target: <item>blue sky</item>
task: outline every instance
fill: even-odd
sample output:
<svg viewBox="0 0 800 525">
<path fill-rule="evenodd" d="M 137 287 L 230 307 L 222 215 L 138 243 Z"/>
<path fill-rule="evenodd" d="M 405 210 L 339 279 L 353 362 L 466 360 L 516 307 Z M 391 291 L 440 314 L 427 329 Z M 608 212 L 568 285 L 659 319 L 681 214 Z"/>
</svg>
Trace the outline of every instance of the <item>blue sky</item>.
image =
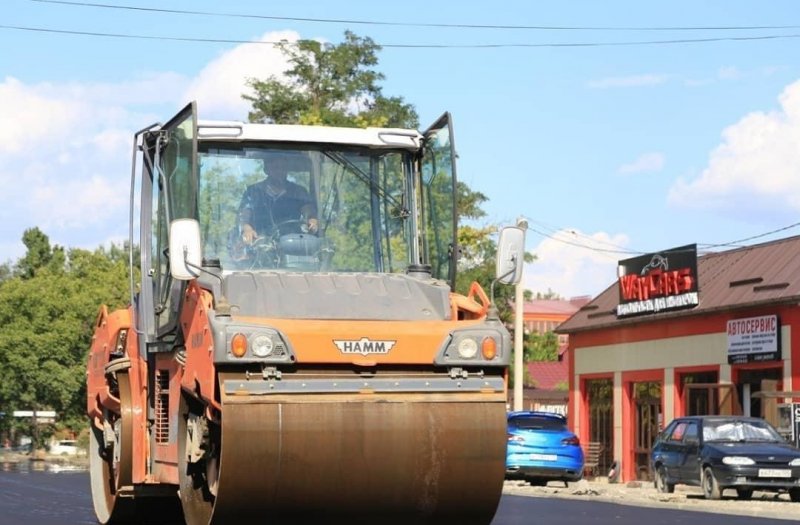
<svg viewBox="0 0 800 525">
<path fill-rule="evenodd" d="M 247 105 L 240 99 L 246 77 L 264 78 L 284 70 L 280 55 L 265 44 L 205 43 L 96 37 L 21 30 L 10 26 L 54 30 L 253 41 L 313 38 L 339 43 L 346 28 L 386 46 L 379 56 L 385 94 L 402 96 L 417 107 L 423 126 L 449 110 L 454 118 L 460 178 L 489 197 L 486 222 L 508 225 L 523 215 L 530 223 L 526 247 L 540 258 L 526 269 L 525 286 L 534 291 L 552 290 L 566 297 L 597 294 L 614 281 L 618 259 L 695 242 L 702 248 L 756 236 L 800 222 L 800 38 L 631 46 L 413 49 L 387 47 L 393 44 L 512 44 L 597 43 L 772 35 L 800 35 L 800 12 L 795 1 L 676 1 L 659 3 L 633 1 L 401 2 L 295 0 L 291 2 L 109 0 L 109 5 L 292 17 L 438 24 L 597 27 L 798 26 L 783 29 L 678 31 L 550 30 L 437 28 L 185 15 L 16 0 L 5 0 L 0 40 L 0 261 L 14 260 L 25 252 L 20 239 L 25 228 L 39 225 L 55 244 L 89 248 L 126 238 L 131 133 L 153 122 L 165 120 L 191 99 L 197 99 L 201 118 L 246 119 Z M 795 226 L 744 244 L 799 234 Z"/>
</svg>

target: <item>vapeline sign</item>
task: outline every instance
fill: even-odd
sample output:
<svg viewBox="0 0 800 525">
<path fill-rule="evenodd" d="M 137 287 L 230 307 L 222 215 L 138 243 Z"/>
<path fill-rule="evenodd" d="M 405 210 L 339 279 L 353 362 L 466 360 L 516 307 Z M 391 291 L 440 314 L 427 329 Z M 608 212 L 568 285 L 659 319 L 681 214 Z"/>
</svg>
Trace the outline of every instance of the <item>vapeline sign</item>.
<svg viewBox="0 0 800 525">
<path fill-rule="evenodd" d="M 696 245 L 693 244 L 619 261 L 618 270 L 619 303 L 616 310 L 617 318 L 693 307 L 699 304 L 698 290 Z"/>
</svg>

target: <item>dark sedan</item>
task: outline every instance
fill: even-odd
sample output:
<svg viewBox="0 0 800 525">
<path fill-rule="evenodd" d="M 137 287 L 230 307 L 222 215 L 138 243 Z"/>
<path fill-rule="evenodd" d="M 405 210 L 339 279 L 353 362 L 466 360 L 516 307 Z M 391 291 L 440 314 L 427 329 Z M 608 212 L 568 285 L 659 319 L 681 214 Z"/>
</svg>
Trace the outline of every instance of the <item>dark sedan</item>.
<svg viewBox="0 0 800 525">
<path fill-rule="evenodd" d="M 719 499 L 725 489 L 736 489 L 739 499 L 749 499 L 754 490 L 787 491 L 792 501 L 800 501 L 800 450 L 787 443 L 769 423 L 759 418 L 736 416 L 693 416 L 674 419 L 657 438 L 651 456 L 656 488 L 661 492 L 673 492 L 676 483 L 702 487 L 706 499 Z"/>
</svg>

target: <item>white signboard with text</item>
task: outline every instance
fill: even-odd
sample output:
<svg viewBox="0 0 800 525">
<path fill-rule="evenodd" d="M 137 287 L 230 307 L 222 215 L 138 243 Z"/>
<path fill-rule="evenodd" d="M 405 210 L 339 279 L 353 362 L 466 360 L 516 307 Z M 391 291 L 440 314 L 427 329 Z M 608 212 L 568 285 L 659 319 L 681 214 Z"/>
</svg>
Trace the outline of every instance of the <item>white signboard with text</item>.
<svg viewBox="0 0 800 525">
<path fill-rule="evenodd" d="M 760 361 L 768 361 L 780 359 L 780 352 L 779 331 L 780 325 L 777 314 L 740 319 L 735 319 L 727 321 L 728 357 L 728 362 L 732 364 Z"/>
</svg>

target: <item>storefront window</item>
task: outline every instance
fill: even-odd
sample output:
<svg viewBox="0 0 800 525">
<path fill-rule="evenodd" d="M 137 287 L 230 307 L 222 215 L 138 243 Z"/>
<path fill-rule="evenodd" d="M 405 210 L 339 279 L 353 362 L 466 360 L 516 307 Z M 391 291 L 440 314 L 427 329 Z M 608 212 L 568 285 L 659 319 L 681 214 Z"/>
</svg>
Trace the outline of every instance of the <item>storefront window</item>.
<svg viewBox="0 0 800 525">
<path fill-rule="evenodd" d="M 683 402 L 683 415 L 718 415 L 720 403 L 719 389 L 716 386 L 718 382 L 718 372 L 714 371 L 701 372 L 681 374 L 680 379 L 681 395 Z"/>
</svg>

